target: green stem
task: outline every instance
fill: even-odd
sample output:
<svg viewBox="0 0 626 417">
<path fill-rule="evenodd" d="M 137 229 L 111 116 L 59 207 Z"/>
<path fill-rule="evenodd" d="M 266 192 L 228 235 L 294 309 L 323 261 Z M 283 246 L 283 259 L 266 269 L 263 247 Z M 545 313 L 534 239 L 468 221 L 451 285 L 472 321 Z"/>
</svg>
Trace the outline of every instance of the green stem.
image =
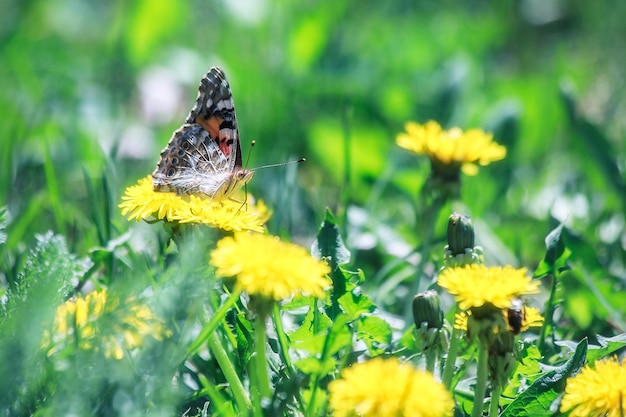
<svg viewBox="0 0 626 417">
<path fill-rule="evenodd" d="M 416 267 L 416 276 L 411 285 L 408 295 L 411 299 L 419 290 L 424 267 L 430 259 L 431 251 L 431 245 L 435 229 L 436 220 L 439 213 L 446 201 L 446 197 L 441 195 L 435 195 L 425 211 L 422 220 L 418 219 L 418 224 L 423 224 L 423 230 L 421 234 L 423 238 L 420 253 L 420 258 Z M 412 303 L 408 302 L 405 306 L 404 313 L 404 321 L 407 328 L 413 322 L 412 317 Z M 430 187 L 426 186 L 424 187 L 430 189 Z"/>
<path fill-rule="evenodd" d="M 248 396 L 245 388 L 241 382 L 234 366 L 223 346 L 216 332 L 213 332 L 209 334 L 208 343 L 209 347 L 229 384 L 240 413 L 244 410 L 248 412 L 252 409 L 252 405 Z"/>
<path fill-rule="evenodd" d="M 255 323 L 254 336 L 255 352 L 251 359 L 251 367 L 250 372 L 253 377 L 254 384 L 256 388 L 256 392 L 253 390 L 256 395 L 255 403 L 262 404 L 264 399 L 269 399 L 272 394 L 269 377 L 269 373 L 267 365 L 265 315 L 263 314 L 258 314 Z"/>
<path fill-rule="evenodd" d="M 216 415 L 225 416 L 235 416 L 237 413 L 233 406 L 233 403 L 227 400 L 221 393 L 213 382 L 209 381 L 206 377 L 199 375 L 199 378 L 202 385 L 202 395 L 206 395 L 210 400 L 210 404 Z M 205 403 L 205 408 L 209 406 L 209 402 Z"/>
<path fill-rule="evenodd" d="M 311 390 L 307 412 L 305 415 L 309 416 L 318 415 L 317 408 L 317 394 L 320 383 L 320 379 L 324 376 L 317 372 L 313 376 L 311 382 Z M 320 363 L 326 363 L 327 357 L 329 354 L 330 347 L 335 338 L 334 327 L 330 327 L 325 338 L 320 359 Z M 314 319 L 314 331 L 316 335 L 320 330 L 319 321 Z M 316 299 L 315 304 L 315 309 L 314 314 L 318 314 L 317 301 Z"/>
<path fill-rule="evenodd" d="M 443 384 L 449 391 L 451 388 L 452 378 L 454 371 L 460 340 L 461 330 L 454 328 L 453 329 L 451 336 L 450 344 L 448 349 L 448 353 L 446 357 L 445 362 L 442 379 Z"/>
<path fill-rule="evenodd" d="M 280 348 L 281 357 L 286 367 L 291 374 L 292 368 L 292 364 L 290 360 L 289 353 L 289 345 L 284 329 L 282 325 L 282 321 L 280 315 L 280 309 L 277 302 L 273 309 L 273 319 Z"/>
<path fill-rule="evenodd" d="M 437 357 L 439 356 L 440 349 L 438 344 L 439 342 L 438 340 L 431 345 L 428 349 L 426 353 L 426 369 L 429 373 L 434 374 L 434 371 Z"/>
<path fill-rule="evenodd" d="M 221 306 L 204 326 L 202 330 L 194 342 L 189 345 L 186 353 L 187 357 L 191 356 L 197 353 L 199 350 L 209 338 L 209 337 L 219 325 L 221 321 L 225 316 L 233 305 L 238 301 L 241 291 L 237 291 L 232 293 L 225 303 Z"/>
<path fill-rule="evenodd" d="M 546 335 L 548 330 L 553 327 L 553 316 L 554 314 L 556 294 L 558 278 L 557 274 L 552 274 L 552 283 L 549 297 L 546 303 L 545 313 L 544 318 L 545 322 L 541 328 L 541 331 L 537 345 L 542 352 L 544 351 L 544 347 Z"/>
<path fill-rule="evenodd" d="M 498 384 L 493 387 L 491 396 L 491 400 L 489 412 L 489 417 L 497 417 L 498 415 L 499 407 L 498 409 L 499 403 L 499 401 L 502 390 L 502 385 Z"/>
<path fill-rule="evenodd" d="M 273 309 L 273 319 L 280 349 L 280 354 L 284 364 L 289 380 L 295 381 L 296 374 L 289 355 L 289 342 L 282 324 L 279 305 L 276 303 Z M 302 398 L 300 390 L 296 390 L 295 395 L 302 415 L 305 415 L 304 402 Z"/>
<path fill-rule="evenodd" d="M 488 371 L 488 348 L 479 342 L 478 353 L 477 374 L 473 407 L 471 417 L 478 417 L 482 416 L 483 405 L 487 387 Z"/>
</svg>

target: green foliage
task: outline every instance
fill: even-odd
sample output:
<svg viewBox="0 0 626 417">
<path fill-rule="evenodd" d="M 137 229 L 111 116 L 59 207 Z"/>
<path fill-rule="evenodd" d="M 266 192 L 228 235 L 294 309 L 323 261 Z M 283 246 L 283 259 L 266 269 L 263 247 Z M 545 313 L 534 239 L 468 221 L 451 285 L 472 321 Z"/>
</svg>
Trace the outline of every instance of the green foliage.
<svg viewBox="0 0 626 417">
<path fill-rule="evenodd" d="M 527 389 L 517 396 L 515 400 L 503 411 L 502 416 L 550 416 L 554 414 L 554 410 L 552 404 L 563 390 L 565 386 L 566 379 L 580 370 L 584 364 L 587 351 L 587 340 L 582 340 L 577 346 L 571 358 L 565 363 L 558 367 L 547 372 L 539 378 L 536 379 Z"/>
<path fill-rule="evenodd" d="M 69 252 L 64 236 L 56 235 L 50 231 L 44 235 L 37 235 L 35 248 L 31 252 L 26 260 L 23 272 L 17 278 L 16 282 L 9 282 L 9 290 L 7 294 L 7 316 L 12 316 L 14 310 L 26 302 L 31 303 L 33 307 L 48 298 L 47 293 L 51 291 L 56 293 L 52 301 L 58 301 L 68 297 L 83 279 L 84 275 L 92 265 L 91 259 L 78 259 L 76 255 Z"/>
<path fill-rule="evenodd" d="M 395 356 L 442 376 L 451 345 L 458 344 L 449 384 L 460 416 L 474 413 L 478 348 L 463 337 L 452 340 L 453 300 L 440 290 L 447 320 L 436 355 L 429 358 L 409 316 L 414 294 L 433 288 L 443 261 L 447 219 L 453 210 L 470 215 L 487 264 L 526 266 L 542 284 L 540 297 L 522 301 L 539 308 L 546 321 L 516 339 L 516 364 L 494 412 L 504 416 L 554 415 L 566 380 L 583 366 L 625 351 L 626 200 L 623 75 L 626 2 L 436 2 L 386 1 L 255 2 L 141 1 L 134 2 L 30 1 L 7 0 L 0 7 L 0 304 L 0 413 L 13 416 L 82 415 L 328 415 L 328 384 L 352 364 L 378 356 Z M 118 209 L 125 187 L 148 175 L 173 131 L 180 126 L 193 103 L 199 78 L 214 64 L 224 68 L 233 89 L 245 162 L 250 168 L 307 157 L 306 163 L 256 171 L 247 191 L 274 211 L 267 231 L 309 247 L 332 267 L 326 299 L 301 295 L 273 306 L 261 327 L 253 300 L 215 278 L 207 258 L 223 233 L 198 227 L 127 222 Z M 425 122 L 432 119 L 447 127 L 484 128 L 508 149 L 506 159 L 481 168 L 478 176 L 463 176 L 453 199 L 446 185 L 431 182 L 429 159 L 400 150 L 393 141 L 407 121 Z M 61 305 L 106 288 L 108 310 L 92 320 L 100 341 L 87 350 L 77 340 L 56 351 L 45 347 Z M 126 338 L 134 301 L 144 305 L 160 320 L 167 337 L 145 336 L 139 349 L 125 346 L 123 360 L 106 356 L 106 336 Z M 265 370 L 273 395 L 259 395 Z M 258 328 L 268 330 L 260 350 Z M 267 352 L 261 365 L 254 361 L 260 352 Z"/>
</svg>

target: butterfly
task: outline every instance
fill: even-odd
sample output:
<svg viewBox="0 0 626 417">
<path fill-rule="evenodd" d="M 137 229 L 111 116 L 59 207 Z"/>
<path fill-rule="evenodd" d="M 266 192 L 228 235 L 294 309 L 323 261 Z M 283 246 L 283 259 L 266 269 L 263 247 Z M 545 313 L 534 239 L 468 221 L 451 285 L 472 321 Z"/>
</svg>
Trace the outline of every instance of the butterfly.
<svg viewBox="0 0 626 417">
<path fill-rule="evenodd" d="M 160 155 L 160 159 L 152 175 L 154 191 L 175 192 L 180 195 L 204 195 L 210 197 L 212 201 L 219 201 L 228 198 L 252 179 L 254 172 L 243 168 L 240 143 L 233 98 L 229 84 L 222 70 L 217 67 L 212 67 L 201 80 L 197 99 L 184 124 L 176 131 Z"/>
</svg>

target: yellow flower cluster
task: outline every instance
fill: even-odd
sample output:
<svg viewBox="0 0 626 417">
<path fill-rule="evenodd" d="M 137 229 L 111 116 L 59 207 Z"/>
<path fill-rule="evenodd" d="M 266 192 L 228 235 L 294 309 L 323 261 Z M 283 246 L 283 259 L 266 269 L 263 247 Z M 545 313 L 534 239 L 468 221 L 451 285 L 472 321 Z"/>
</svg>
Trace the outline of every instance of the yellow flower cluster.
<svg viewBox="0 0 626 417">
<path fill-rule="evenodd" d="M 459 128 L 455 127 L 449 130 L 444 130 L 436 121 L 430 121 L 423 125 L 413 122 L 409 122 L 405 125 L 406 133 L 399 133 L 396 140 L 397 145 L 414 153 L 427 155 L 431 161 L 434 171 L 439 172 L 458 172 L 459 168 L 467 175 L 477 175 L 479 165 L 485 166 L 492 162 L 503 159 L 506 155 L 506 148 L 492 141 L 492 136 L 479 129 L 474 129 L 464 132 Z"/>
<path fill-rule="evenodd" d="M 123 358 L 125 352 L 140 347 L 145 337 L 151 337 L 157 340 L 161 340 L 168 334 L 164 329 L 162 322 L 146 305 L 131 300 L 131 305 L 117 311 L 118 302 L 109 302 L 107 290 L 99 290 L 69 300 L 57 308 L 51 332 L 45 335 L 43 344 L 47 350 L 47 355 L 51 356 L 69 346 L 73 346 L 77 342 L 80 349 L 89 350 L 102 348 L 104 355 L 118 360 Z M 97 322 L 105 314 L 117 314 L 121 312 L 112 322 L 116 324 L 105 332 L 99 332 Z"/>
<path fill-rule="evenodd" d="M 340 379 L 333 381 L 329 384 L 330 406 L 335 417 L 406 417 L 410 416 L 431 417 L 452 416 L 454 404 L 451 394 L 429 373 L 415 369 L 411 364 L 404 364 L 395 358 L 387 359 L 376 358 L 366 362 L 356 364 L 343 370 Z"/>
<path fill-rule="evenodd" d="M 191 223 L 203 224 L 228 231 L 234 231 L 251 230 L 260 232 L 264 230 L 263 226 L 270 214 L 266 206 L 261 203 L 254 205 L 249 203 L 245 204 L 231 200 L 214 201 L 200 196 L 181 196 L 171 192 L 161 192 L 153 190 L 151 176 L 139 180 L 138 184 L 127 188 L 122 198 L 123 202 L 119 206 L 122 210 L 122 216 L 128 215 L 128 220 L 144 220 L 154 216 L 158 219 L 170 222 Z"/>
<path fill-rule="evenodd" d="M 211 252 L 210 264 L 216 267 L 216 275 L 226 278 L 235 277 L 235 287 L 253 295 L 259 295 L 267 299 L 280 300 L 286 299 L 297 293 L 306 293 L 319 297 L 324 296 L 324 290 L 330 283 L 326 275 L 331 271 L 325 262 L 313 259 L 307 251 L 300 247 L 292 244 L 283 242 L 276 237 L 255 233 L 240 232 L 231 237 L 227 237 L 219 241 L 215 250 Z"/>
</svg>

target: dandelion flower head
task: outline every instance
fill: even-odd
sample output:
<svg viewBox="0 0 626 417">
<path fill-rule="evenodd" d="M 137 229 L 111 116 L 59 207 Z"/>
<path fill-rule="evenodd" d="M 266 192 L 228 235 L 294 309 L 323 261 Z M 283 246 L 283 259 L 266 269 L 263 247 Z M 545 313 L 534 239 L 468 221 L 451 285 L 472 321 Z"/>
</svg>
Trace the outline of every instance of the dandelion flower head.
<svg viewBox="0 0 626 417">
<path fill-rule="evenodd" d="M 267 299 L 278 300 L 287 299 L 297 293 L 305 293 L 320 297 L 324 296 L 324 288 L 330 284 L 326 276 L 330 271 L 329 267 L 323 262 L 315 259 L 304 249 L 296 245 L 284 242 L 276 237 L 255 233 L 240 232 L 231 237 L 224 238 L 219 241 L 215 250 L 211 253 L 210 264 L 216 267 L 216 275 L 226 278 L 231 277 L 235 278 L 235 286 L 251 295 L 259 295 Z"/>
<path fill-rule="evenodd" d="M 329 383 L 330 404 L 334 417 L 351 417 L 355 416 L 370 417 L 401 417 L 408 416 L 435 417 L 452 416 L 454 404 L 451 394 L 429 373 L 415 369 L 411 364 L 404 364 L 395 358 L 387 359 L 376 358 L 366 362 L 356 364 L 342 371 L 341 378 Z"/>
<path fill-rule="evenodd" d="M 122 216 L 128 216 L 128 220 L 144 220 L 154 216 L 158 219 L 170 222 L 191 223 L 203 224 L 228 231 L 234 231 L 251 230 L 260 232 L 264 230 L 263 225 L 270 216 L 267 207 L 261 203 L 254 205 L 249 203 L 243 204 L 229 199 L 214 201 L 208 198 L 193 195 L 189 196 L 181 196 L 171 192 L 153 191 L 152 180 L 149 176 L 138 181 L 136 185 L 130 186 L 126 189 L 125 194 L 122 198 L 123 202 L 119 206 L 122 210 Z"/>
<path fill-rule="evenodd" d="M 458 173 L 459 168 L 467 175 L 477 175 L 479 165 L 485 166 L 492 162 L 503 159 L 506 155 L 506 148 L 494 142 L 491 135 L 479 129 L 472 129 L 464 132 L 459 128 L 455 127 L 445 131 L 436 121 L 430 121 L 422 125 L 409 121 L 405 126 L 406 132 L 398 134 L 396 141 L 397 145 L 417 154 L 424 154 L 428 156 L 435 172 L 447 172 Z"/>
<path fill-rule="evenodd" d="M 560 411 L 565 412 L 570 411 L 569 416 L 574 417 L 600 416 L 615 417 L 620 417 L 626 409 L 626 363 L 621 364 L 615 356 L 595 363 L 595 369 L 588 366 L 584 367 L 580 373 L 568 379 L 566 383 L 565 393 L 561 402 Z"/>
<path fill-rule="evenodd" d="M 461 310 L 467 310 L 473 307 L 480 307 L 488 303 L 499 309 L 510 308 L 512 304 L 512 300 L 524 295 L 538 293 L 540 283 L 527 277 L 525 268 L 516 269 L 509 266 L 501 267 L 486 267 L 482 265 L 473 264 L 468 266 L 445 269 L 438 277 L 438 284 L 454 296 Z"/>
</svg>

